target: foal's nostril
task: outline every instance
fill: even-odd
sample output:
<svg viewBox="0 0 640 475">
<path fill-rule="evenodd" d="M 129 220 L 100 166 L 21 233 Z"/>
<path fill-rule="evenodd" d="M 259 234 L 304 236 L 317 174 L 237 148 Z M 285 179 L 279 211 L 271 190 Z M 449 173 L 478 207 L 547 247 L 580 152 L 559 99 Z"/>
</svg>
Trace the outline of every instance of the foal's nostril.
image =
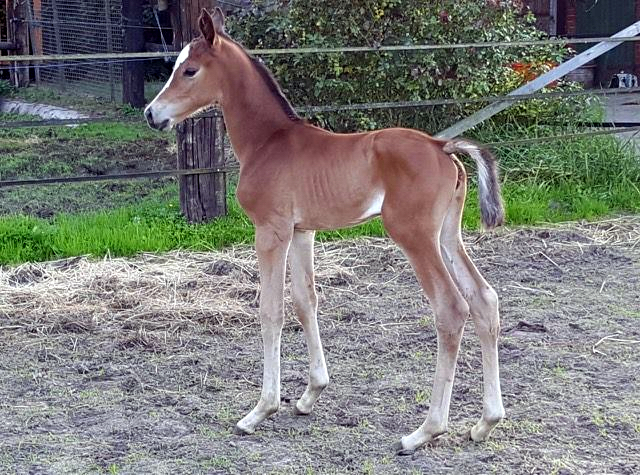
<svg viewBox="0 0 640 475">
<path fill-rule="evenodd" d="M 144 115 L 149 125 L 153 126 L 154 124 L 152 113 L 151 109 L 147 109 L 146 111 L 145 109 Z"/>
</svg>

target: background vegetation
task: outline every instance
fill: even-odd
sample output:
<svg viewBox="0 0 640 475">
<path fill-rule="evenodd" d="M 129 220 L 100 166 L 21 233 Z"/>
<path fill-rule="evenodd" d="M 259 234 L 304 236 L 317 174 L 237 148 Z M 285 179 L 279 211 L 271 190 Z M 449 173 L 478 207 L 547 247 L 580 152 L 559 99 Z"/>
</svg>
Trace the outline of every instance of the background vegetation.
<svg viewBox="0 0 640 475">
<path fill-rule="evenodd" d="M 287 96 L 298 106 L 394 101 L 408 101 L 441 98 L 472 98 L 505 94 L 561 60 L 569 52 L 562 46 L 530 46 L 523 48 L 470 48 L 446 50 L 403 52 L 345 53 L 265 56 L 264 60 L 279 80 Z M 322 2 L 303 0 L 258 1 L 251 10 L 244 10 L 226 23 L 231 35 L 249 48 L 336 47 L 348 45 L 378 46 L 383 45 L 442 44 L 500 41 L 522 41 L 543 39 L 547 35 L 534 27 L 534 16 L 512 4 L 522 2 L 475 0 L 443 0 L 436 2 L 388 0 L 364 0 L 355 4 L 338 0 Z M 340 131 L 370 129 L 398 125 L 405 125 L 435 132 L 442 129 L 485 104 L 437 107 L 431 109 L 363 111 L 327 115 L 316 118 L 324 125 Z M 555 101 L 530 111 L 526 108 L 512 109 L 502 120 L 514 119 L 514 111 L 528 119 L 563 118 L 575 113 L 581 102 Z M 568 88 L 572 86 L 560 84 L 556 87 Z"/>
</svg>

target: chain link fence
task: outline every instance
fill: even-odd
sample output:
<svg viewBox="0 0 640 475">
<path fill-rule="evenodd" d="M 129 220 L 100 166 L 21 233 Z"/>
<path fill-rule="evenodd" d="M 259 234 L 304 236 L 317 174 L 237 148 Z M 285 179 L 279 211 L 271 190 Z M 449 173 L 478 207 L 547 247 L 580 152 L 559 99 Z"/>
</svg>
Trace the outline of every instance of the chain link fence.
<svg viewBox="0 0 640 475">
<path fill-rule="evenodd" d="M 29 0 L 29 19 L 32 43 L 35 54 L 119 53 L 123 51 L 123 24 L 121 0 Z M 120 100 L 122 96 L 122 62 L 101 60 L 93 62 L 66 62 L 53 65 L 44 65 L 36 68 L 36 79 L 57 89 L 106 98 L 112 101 Z"/>
</svg>

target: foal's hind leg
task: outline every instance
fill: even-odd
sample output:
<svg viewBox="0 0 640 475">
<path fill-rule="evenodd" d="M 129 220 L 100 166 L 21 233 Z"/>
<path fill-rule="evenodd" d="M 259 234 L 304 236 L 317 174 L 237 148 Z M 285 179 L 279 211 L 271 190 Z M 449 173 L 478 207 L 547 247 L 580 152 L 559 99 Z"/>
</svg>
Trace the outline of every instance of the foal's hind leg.
<svg viewBox="0 0 640 475">
<path fill-rule="evenodd" d="M 479 337 L 482 351 L 484 388 L 482 417 L 471 430 L 470 434 L 473 441 L 482 441 L 488 438 L 492 430 L 504 416 L 499 377 L 497 343 L 500 327 L 497 294 L 481 275 L 465 251 L 461 236 L 460 225 L 466 190 L 466 176 L 462 178 L 444 222 L 440 238 L 446 265 L 457 284 L 460 291 L 469 304 L 471 315 L 474 321 L 476 333 Z"/>
<path fill-rule="evenodd" d="M 291 248 L 289 254 L 289 261 L 291 272 L 291 288 L 293 304 L 297 315 L 303 327 L 307 343 L 310 361 L 308 385 L 302 397 L 297 401 L 294 411 L 298 414 L 309 414 L 312 410 L 314 404 L 329 381 L 328 375 L 317 323 L 317 298 L 314 281 L 313 258 L 313 252 L 314 232 L 295 231 L 293 237 Z"/>
<path fill-rule="evenodd" d="M 400 212 L 399 219 L 394 219 L 394 214 L 388 205 L 383 211 L 383 219 L 387 230 L 396 243 L 401 247 L 409 259 L 425 292 L 430 300 L 433 309 L 438 339 L 438 354 L 430 406 L 426 420 L 417 430 L 402 439 L 395 447 L 399 453 L 407 453 L 431 441 L 446 431 L 448 420 L 450 402 L 458 352 L 466 319 L 470 309 L 452 279 L 441 257 L 438 239 L 441 221 L 431 216 L 424 216 L 424 223 L 419 219 L 405 220 Z M 436 216 L 440 213 L 433 212 Z"/>
</svg>

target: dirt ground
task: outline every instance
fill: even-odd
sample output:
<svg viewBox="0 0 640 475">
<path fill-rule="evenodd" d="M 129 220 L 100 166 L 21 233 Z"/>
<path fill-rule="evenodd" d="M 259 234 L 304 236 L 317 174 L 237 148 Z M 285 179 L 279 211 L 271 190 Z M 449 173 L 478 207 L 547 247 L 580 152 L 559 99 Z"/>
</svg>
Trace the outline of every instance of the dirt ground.
<svg viewBox="0 0 640 475">
<path fill-rule="evenodd" d="M 156 137 L 138 141 L 97 138 L 71 139 L 59 136 L 55 128 L 37 130 L 25 138 L 22 129 L 4 130 L 0 136 L 0 180 L 78 176 L 96 176 L 165 170 L 176 169 L 175 145 L 168 137 Z M 0 188 L 0 215 L 17 213 L 49 218 L 59 213 L 75 213 L 116 208 L 137 203 L 149 195 L 163 197 L 167 195 L 177 196 L 177 191 L 170 187 L 176 182 L 173 177 L 129 180 L 111 180 L 89 183 L 74 183 Z"/>
<path fill-rule="evenodd" d="M 435 360 L 436 337 L 430 310 L 403 255 L 388 241 L 378 238 L 316 245 L 320 302 L 319 321 L 332 381 L 309 417 L 293 416 L 292 407 L 306 385 L 307 356 L 302 332 L 289 311 L 283 337 L 282 408 L 252 436 L 233 435 L 233 425 L 258 400 L 261 375 L 261 339 L 256 317 L 257 276 L 253 250 L 242 247 L 215 253 L 173 253 L 159 256 L 93 261 L 83 258 L 0 270 L 0 472 L 28 474 L 103 473 L 117 474 L 268 473 L 504 473 L 517 474 L 640 473 L 640 216 L 591 223 L 531 229 L 504 229 L 496 233 L 466 235 L 466 243 L 477 264 L 500 294 L 503 324 L 500 345 L 501 374 L 507 417 L 487 443 L 475 444 L 463 439 L 481 412 L 481 364 L 479 348 L 470 322 L 461 349 L 452 402 L 449 434 L 411 456 L 395 456 L 390 445 L 422 423 L 428 407 Z"/>
</svg>

